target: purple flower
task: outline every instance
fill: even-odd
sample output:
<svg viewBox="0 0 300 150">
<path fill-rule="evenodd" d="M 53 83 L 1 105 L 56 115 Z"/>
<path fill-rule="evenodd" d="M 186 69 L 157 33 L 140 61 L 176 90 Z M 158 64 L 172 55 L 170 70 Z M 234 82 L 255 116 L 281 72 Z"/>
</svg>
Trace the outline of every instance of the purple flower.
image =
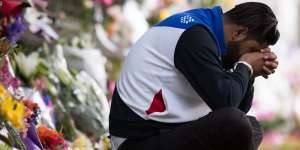
<svg viewBox="0 0 300 150">
<path fill-rule="evenodd" d="M 21 33 L 25 31 L 27 28 L 25 24 L 23 23 L 23 19 L 20 15 L 15 17 L 15 21 L 12 23 L 8 25 L 7 30 L 7 39 L 11 42 L 9 43 L 15 44 L 20 37 Z"/>
<path fill-rule="evenodd" d="M 34 124 L 30 121 L 29 124 L 30 125 L 28 129 L 26 137 L 25 137 L 22 139 L 27 148 L 27 149 L 32 150 L 42 150 L 43 148 L 43 147 L 40 140 L 36 129 Z"/>
</svg>

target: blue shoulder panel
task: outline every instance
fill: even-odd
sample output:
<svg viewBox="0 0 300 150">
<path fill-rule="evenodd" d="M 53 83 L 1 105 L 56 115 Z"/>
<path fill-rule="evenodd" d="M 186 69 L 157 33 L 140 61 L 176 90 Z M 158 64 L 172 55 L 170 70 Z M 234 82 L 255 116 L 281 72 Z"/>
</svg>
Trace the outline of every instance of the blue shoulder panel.
<svg viewBox="0 0 300 150">
<path fill-rule="evenodd" d="M 157 27 L 161 26 L 174 27 L 174 28 L 187 29 L 197 24 L 197 25 L 201 25 L 205 27 L 213 34 L 218 46 L 220 52 L 223 54 L 226 52 L 225 44 L 224 39 L 224 34 L 223 25 L 222 14 L 223 16 L 222 9 L 218 6 L 211 9 L 207 8 L 204 8 L 194 9 L 180 13 L 171 16 L 155 25 Z"/>
</svg>

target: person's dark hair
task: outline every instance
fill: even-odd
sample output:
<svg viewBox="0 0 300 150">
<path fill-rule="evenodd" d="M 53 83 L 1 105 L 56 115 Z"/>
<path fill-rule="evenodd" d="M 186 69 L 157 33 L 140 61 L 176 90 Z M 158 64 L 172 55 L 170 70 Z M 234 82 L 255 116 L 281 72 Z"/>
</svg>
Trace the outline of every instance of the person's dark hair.
<svg viewBox="0 0 300 150">
<path fill-rule="evenodd" d="M 278 40 L 280 36 L 280 34 L 277 28 L 278 21 L 277 21 L 276 17 L 270 7 L 265 4 L 257 2 L 247 2 L 235 6 L 234 8 L 225 13 L 225 17 L 230 20 L 229 21 L 238 25 L 242 25 L 247 27 L 249 36 L 262 43 L 266 42 L 271 45 L 274 45 Z"/>
</svg>

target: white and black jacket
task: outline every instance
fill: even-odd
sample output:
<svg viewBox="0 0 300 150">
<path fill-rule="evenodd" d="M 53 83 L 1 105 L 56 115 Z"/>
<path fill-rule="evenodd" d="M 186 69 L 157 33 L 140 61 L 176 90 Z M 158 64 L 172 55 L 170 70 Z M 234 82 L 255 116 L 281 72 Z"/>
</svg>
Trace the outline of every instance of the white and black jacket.
<svg viewBox="0 0 300 150">
<path fill-rule="evenodd" d="M 214 110 L 226 107 L 239 107 L 243 112 L 248 112 L 251 106 L 253 94 L 253 81 L 251 81 L 251 73 L 248 67 L 243 64 L 239 64 L 233 72 L 229 72 L 224 69 L 221 57 L 226 51 L 223 36 L 222 12 L 220 7 L 216 7 L 212 9 L 199 9 L 186 12 L 167 20 L 151 28 L 130 50 L 130 52 L 126 59 L 113 96 L 110 117 L 110 134 L 117 137 L 128 138 L 141 138 L 156 134 L 202 117 Z M 177 25 L 171 26 L 163 24 L 170 21 L 177 22 Z M 182 23 L 184 27 L 180 27 Z"/>
</svg>

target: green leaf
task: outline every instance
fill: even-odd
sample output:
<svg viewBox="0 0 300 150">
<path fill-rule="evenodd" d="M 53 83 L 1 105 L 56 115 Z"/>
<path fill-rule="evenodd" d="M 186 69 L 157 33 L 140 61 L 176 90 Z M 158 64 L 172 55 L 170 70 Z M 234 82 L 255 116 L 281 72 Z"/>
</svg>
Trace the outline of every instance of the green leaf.
<svg viewBox="0 0 300 150">
<path fill-rule="evenodd" d="M 11 143 L 21 150 L 27 150 L 27 149 L 20 136 L 19 132 L 14 128 L 7 122 L 4 122 L 6 128 L 8 132 L 9 140 L 10 138 Z"/>
<path fill-rule="evenodd" d="M 0 150 L 12 150 L 12 148 L 8 145 L 4 144 L 0 144 Z"/>
</svg>

